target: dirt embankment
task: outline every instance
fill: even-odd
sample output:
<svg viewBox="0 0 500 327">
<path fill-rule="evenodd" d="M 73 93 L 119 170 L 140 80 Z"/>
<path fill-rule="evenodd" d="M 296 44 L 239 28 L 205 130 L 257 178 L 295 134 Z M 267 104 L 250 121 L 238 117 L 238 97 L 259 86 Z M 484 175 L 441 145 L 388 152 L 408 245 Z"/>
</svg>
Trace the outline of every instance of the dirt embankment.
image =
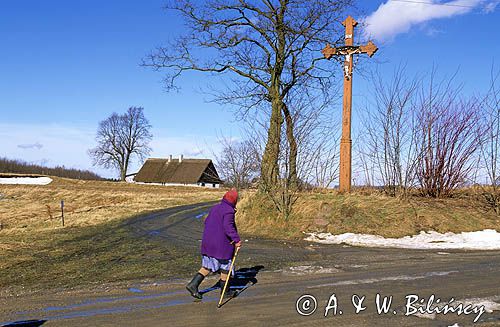
<svg viewBox="0 0 500 327">
<path fill-rule="evenodd" d="M 279 214 L 269 200 L 252 192 L 246 193 L 238 207 L 237 222 L 241 230 L 246 233 L 263 237 L 283 239 L 299 239 L 304 237 L 303 232 L 329 232 L 333 234 L 339 234 L 348 232 L 380 235 L 386 237 L 400 237 L 417 234 L 421 231 L 433 230 L 441 233 L 448 232 L 467 232 L 488 229 L 495 229 L 500 232 L 500 217 L 482 201 L 476 194 L 464 192 L 460 193 L 455 198 L 437 199 L 413 196 L 403 200 L 387 196 L 375 191 L 360 191 L 349 194 L 343 194 L 333 191 L 307 192 L 300 194 L 290 218 L 286 221 L 279 218 Z"/>
</svg>

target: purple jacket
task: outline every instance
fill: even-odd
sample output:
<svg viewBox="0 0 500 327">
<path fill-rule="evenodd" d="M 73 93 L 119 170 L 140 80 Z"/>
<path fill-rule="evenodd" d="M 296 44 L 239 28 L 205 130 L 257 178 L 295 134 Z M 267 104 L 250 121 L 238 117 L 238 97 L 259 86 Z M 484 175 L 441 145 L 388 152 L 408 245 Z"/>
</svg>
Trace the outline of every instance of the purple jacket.
<svg viewBox="0 0 500 327">
<path fill-rule="evenodd" d="M 205 221 L 205 225 L 203 235 L 201 247 L 201 254 L 220 259 L 231 259 L 234 251 L 234 246 L 231 242 L 238 243 L 240 239 L 235 223 L 235 209 L 232 203 L 224 199 L 220 203 L 212 207 Z"/>
</svg>

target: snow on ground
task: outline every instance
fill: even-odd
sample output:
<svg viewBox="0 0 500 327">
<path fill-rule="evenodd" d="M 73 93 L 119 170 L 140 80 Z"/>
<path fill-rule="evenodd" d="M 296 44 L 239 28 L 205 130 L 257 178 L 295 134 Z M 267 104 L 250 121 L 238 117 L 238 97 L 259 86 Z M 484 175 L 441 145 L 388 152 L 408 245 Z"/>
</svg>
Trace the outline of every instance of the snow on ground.
<svg viewBox="0 0 500 327">
<path fill-rule="evenodd" d="M 455 249 L 478 250 L 496 250 L 500 249 L 500 233 L 491 229 L 486 229 L 482 231 L 470 232 L 463 232 L 459 234 L 449 233 L 442 234 L 434 231 L 425 232 L 421 232 L 417 235 L 400 238 L 385 238 L 381 236 L 364 234 L 345 233 L 338 235 L 333 235 L 329 233 L 306 233 L 310 235 L 304 240 L 326 244 L 347 244 L 356 246 L 377 247 L 407 248 L 412 249 Z"/>
<path fill-rule="evenodd" d="M 336 273 L 340 272 L 340 270 L 336 268 L 326 268 L 321 266 L 317 266 L 303 265 L 305 266 L 301 266 L 289 267 L 286 272 L 289 273 L 297 275 L 316 274 L 329 274 Z"/>
<path fill-rule="evenodd" d="M 500 310 L 500 303 L 496 302 L 500 300 L 500 296 L 492 296 L 494 297 L 482 298 L 473 298 L 458 300 L 454 301 L 454 303 L 461 303 L 465 306 L 470 305 L 476 307 L 484 307 L 484 311 L 488 313 L 493 313 L 491 312 Z M 429 319 L 433 320 L 436 319 L 436 313 L 416 313 L 414 315 L 420 318 Z M 438 303 L 440 304 L 431 305 L 430 309 L 438 308 L 442 309 L 446 303 Z M 459 327 L 458 323 L 447 327 Z M 423 308 L 424 308 L 424 305 L 415 305 Z"/>
<path fill-rule="evenodd" d="M 34 185 L 46 185 L 51 183 L 52 179 L 48 177 L 12 177 L 6 178 L 0 177 L 0 184 L 13 184 Z"/>
<path fill-rule="evenodd" d="M 500 296 L 499 295 L 495 296 L 486 298 L 473 298 L 460 300 L 456 301 L 465 305 L 471 304 L 475 306 L 484 306 L 485 310 L 487 313 L 491 313 L 494 311 L 500 311 Z"/>
<path fill-rule="evenodd" d="M 429 278 L 446 276 L 452 274 L 458 273 L 458 271 L 439 271 L 435 272 L 428 272 L 424 274 L 416 275 L 404 275 L 388 276 L 377 278 L 358 279 L 337 281 L 330 283 L 323 284 L 310 286 L 306 287 L 309 289 L 314 288 L 322 288 L 343 285 L 374 284 L 389 281 L 411 281 L 425 279 Z"/>
</svg>

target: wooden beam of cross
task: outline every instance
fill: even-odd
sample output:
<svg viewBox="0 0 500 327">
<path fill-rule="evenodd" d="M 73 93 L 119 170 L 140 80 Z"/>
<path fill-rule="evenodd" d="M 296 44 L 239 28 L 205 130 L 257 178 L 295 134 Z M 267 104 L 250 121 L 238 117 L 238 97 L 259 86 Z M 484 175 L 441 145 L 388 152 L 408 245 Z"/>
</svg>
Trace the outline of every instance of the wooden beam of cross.
<svg viewBox="0 0 500 327">
<path fill-rule="evenodd" d="M 329 59 L 335 56 L 344 56 L 344 66 L 343 70 L 344 80 L 343 108 L 342 119 L 342 134 L 340 148 L 340 167 L 339 190 L 342 192 L 350 192 L 351 188 L 351 176 L 352 166 L 351 151 L 352 147 L 351 132 L 352 91 L 353 55 L 366 53 L 371 58 L 378 49 L 374 43 L 370 41 L 367 44 L 358 46 L 353 45 L 354 28 L 358 23 L 349 15 L 342 24 L 345 26 L 345 46 L 335 47 L 331 47 L 329 44 L 321 51 L 325 58 Z"/>
</svg>

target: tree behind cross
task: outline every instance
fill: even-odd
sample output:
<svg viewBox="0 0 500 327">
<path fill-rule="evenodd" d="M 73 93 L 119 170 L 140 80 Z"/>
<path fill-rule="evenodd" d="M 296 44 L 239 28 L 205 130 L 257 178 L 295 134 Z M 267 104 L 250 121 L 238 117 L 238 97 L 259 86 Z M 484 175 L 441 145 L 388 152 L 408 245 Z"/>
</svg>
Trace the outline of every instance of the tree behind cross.
<svg viewBox="0 0 500 327">
<path fill-rule="evenodd" d="M 144 59 L 143 65 L 165 71 L 167 88 L 176 87 L 176 79 L 187 71 L 195 71 L 216 74 L 227 74 L 227 89 L 223 86 L 215 92 L 215 99 L 224 104 L 228 103 L 240 108 L 243 116 L 257 108 L 267 116 L 267 137 L 261 164 L 260 188 L 267 193 L 275 193 L 279 181 L 285 184 L 286 189 L 294 189 L 298 179 L 299 144 L 296 139 L 296 128 L 297 104 L 291 101 L 299 95 L 304 98 L 308 97 L 311 103 L 320 104 L 330 98 L 333 71 L 324 66 L 325 57 L 317 55 L 324 44 L 335 35 L 341 34 L 336 22 L 345 15 L 345 10 L 352 7 L 353 0 L 210 0 L 203 1 L 186 0 L 168 1 L 167 8 L 179 14 L 184 20 L 185 24 L 181 34 L 166 46 L 159 47 Z M 288 143 L 289 151 L 284 151 L 282 143 L 283 135 Z M 288 162 L 279 162 L 282 157 Z"/>
<path fill-rule="evenodd" d="M 94 165 L 98 165 L 107 168 L 116 168 L 119 172 L 120 176 L 120 180 L 124 181 L 126 177 L 130 161 L 134 156 L 143 159 L 152 151 L 148 144 L 152 137 L 150 130 L 151 126 L 144 115 L 144 109 L 141 107 L 130 107 L 127 112 L 121 115 L 114 113 L 109 117 L 99 123 L 96 138 L 97 146 L 88 152 L 92 159 Z"/>
</svg>

